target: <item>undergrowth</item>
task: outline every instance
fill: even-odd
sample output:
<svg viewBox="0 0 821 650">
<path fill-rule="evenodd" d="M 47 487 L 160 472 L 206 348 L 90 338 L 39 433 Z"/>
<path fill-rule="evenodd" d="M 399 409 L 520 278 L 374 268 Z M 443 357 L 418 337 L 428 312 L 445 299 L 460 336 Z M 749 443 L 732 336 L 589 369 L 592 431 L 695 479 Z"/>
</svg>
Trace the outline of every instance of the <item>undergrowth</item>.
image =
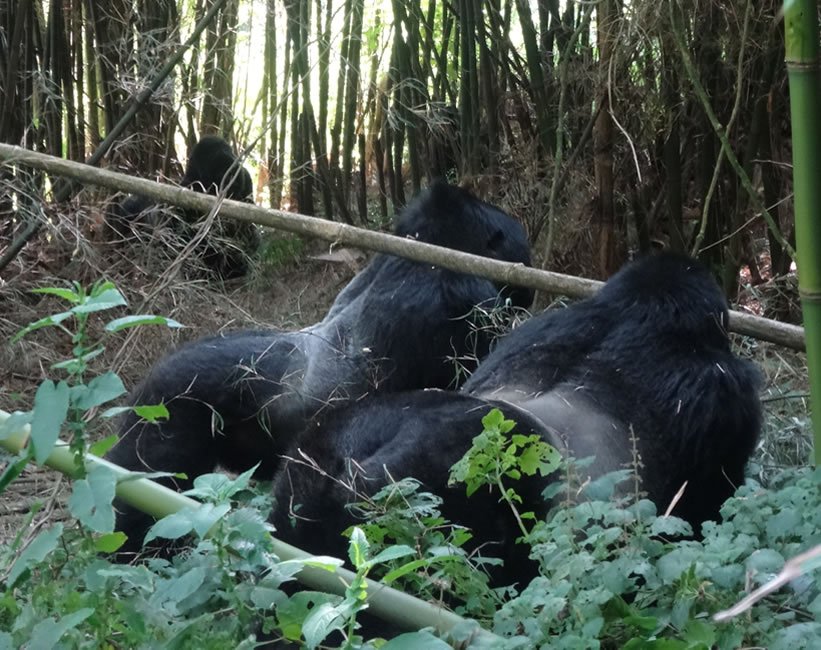
<svg viewBox="0 0 821 650">
<path fill-rule="evenodd" d="M 493 490 L 519 523 L 521 549 L 535 561 L 534 579 L 523 588 L 490 586 L 486 571 L 496 564 L 465 529 L 441 516 L 441 500 L 409 477 L 397 480 L 358 507 L 368 521 L 349 531 L 349 558 L 355 575 L 338 595 L 296 590 L 295 576 L 306 564 L 332 570 L 342 562 L 329 558 L 281 562 L 269 533 L 270 493 L 250 480 L 253 469 L 232 480 L 218 473 L 199 477 L 190 493 L 205 503 L 159 520 L 146 537 L 177 539 L 188 547 L 170 559 L 146 557 L 131 565 L 113 563 L 111 555 L 125 539 L 114 530 L 113 501 L 117 475 L 92 461 L 111 441 L 91 448 L 85 432 L 97 418 L 109 418 L 123 410 L 108 406 L 125 390 L 114 372 L 94 373 L 89 369 L 107 341 L 129 326 L 176 323 L 154 316 L 120 317 L 92 329 L 89 320 L 125 302 L 114 286 L 101 282 L 87 291 L 80 287 L 44 290 L 69 303 L 67 310 L 33 323 L 19 335 L 31 336 L 42 327 L 56 327 L 71 339 L 71 356 L 51 367 L 54 377 L 39 386 L 32 409 L 0 421 L 0 441 L 30 424 L 31 444 L 7 461 L 0 483 L 4 491 L 29 462 L 45 464 L 63 435 L 75 460 L 70 521 L 47 526 L 36 519 L 40 505 L 35 503 L 14 541 L 0 548 L 0 648 L 252 648 L 262 639 L 290 641 L 309 647 L 382 648 L 388 649 L 449 647 L 689 649 L 763 647 L 773 650 L 821 647 L 821 592 L 812 573 L 804 573 L 726 624 L 712 618 L 773 577 L 790 558 L 821 544 L 821 470 L 793 469 L 768 475 L 767 485 L 749 479 L 722 508 L 722 523 L 706 523 L 701 541 L 693 541 L 687 524 L 673 517 L 659 517 L 628 468 L 579 487 L 574 481 L 584 464 L 560 460 L 554 450 L 537 438 L 517 435 L 514 423 L 497 411 L 488 414 L 471 450 L 452 470 L 452 481 L 464 483 L 466 491 Z M 384 641 L 359 624 L 368 597 L 380 598 L 365 579 L 375 577 L 476 620 L 499 637 L 493 642 L 462 630 L 446 642 L 423 630 Z M 542 521 L 516 492 L 520 476 L 537 474 L 558 477 L 544 494 L 559 505 Z M 163 417 L 162 405 L 140 407 L 142 417 Z"/>
</svg>

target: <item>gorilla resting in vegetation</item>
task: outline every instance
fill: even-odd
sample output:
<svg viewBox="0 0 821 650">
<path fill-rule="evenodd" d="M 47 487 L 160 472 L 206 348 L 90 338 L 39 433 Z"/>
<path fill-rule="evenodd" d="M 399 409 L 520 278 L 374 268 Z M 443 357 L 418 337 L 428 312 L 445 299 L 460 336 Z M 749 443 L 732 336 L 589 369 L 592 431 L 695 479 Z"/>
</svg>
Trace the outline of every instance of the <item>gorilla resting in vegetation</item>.
<svg viewBox="0 0 821 650">
<path fill-rule="evenodd" d="M 580 459 L 595 455 L 594 463 L 582 471 L 595 477 L 633 465 L 632 430 L 640 460 L 641 488 L 662 512 L 685 482 L 687 487 L 672 513 L 690 522 L 698 532 L 702 521 L 718 518 L 720 506 L 743 481 L 745 464 L 753 451 L 760 429 L 759 375 L 753 364 L 732 355 L 726 331 L 728 315 L 726 301 L 710 274 L 697 262 L 681 256 L 661 254 L 644 258 L 623 268 L 595 295 L 566 309 L 551 310 L 529 320 L 503 339 L 458 393 L 419 391 L 382 396 L 338 410 L 317 421 L 294 445 L 289 457 L 309 456 L 330 476 L 326 478 L 305 463 L 288 463 L 275 482 L 277 537 L 314 553 L 347 557 L 341 531 L 357 522 L 345 504 L 363 500 L 344 487 L 356 475 L 359 494 L 374 494 L 388 483 L 387 472 L 395 479 L 412 476 L 444 499 L 443 515 L 474 529 L 479 540 L 500 542 L 485 553 L 506 559 L 505 576 L 523 578 L 524 550 L 514 551 L 514 539 L 520 535 L 506 503 L 499 503 L 499 494 L 479 490 L 468 500 L 464 486 L 447 487 L 449 469 L 468 449 L 482 427 L 481 419 L 494 407 L 518 423 L 517 430 L 527 436 L 534 431 L 566 454 Z M 550 506 L 541 497 L 542 490 L 551 479 L 523 479 L 513 487 L 523 498 L 522 510 L 545 515 Z"/>
<path fill-rule="evenodd" d="M 470 318 L 477 304 L 493 308 L 501 296 L 524 308 L 532 302 L 531 290 L 500 288 L 488 280 L 389 255 L 378 255 L 340 293 L 324 320 L 300 331 L 248 330 L 189 342 L 158 363 L 128 400 L 135 405 L 165 402 L 171 416 L 167 422 L 154 426 L 129 413 L 122 423 L 119 443 L 106 455 L 109 460 L 133 470 L 185 472 L 191 479 L 220 465 L 239 472 L 261 461 L 257 476 L 271 478 L 280 461 L 279 457 L 311 418 L 322 410 L 378 392 L 429 387 L 448 387 L 456 382 L 455 358 L 486 355 L 492 338 Z M 397 221 L 396 234 L 484 256 L 530 265 L 529 247 L 524 229 L 507 214 L 454 186 L 438 182 L 407 206 Z M 128 509 L 118 522 L 118 528 L 133 537 L 147 522 Z M 177 485 L 187 489 L 191 481 L 178 481 Z"/>
<path fill-rule="evenodd" d="M 181 185 L 192 190 L 217 196 L 224 187 L 225 198 L 252 203 L 253 187 L 250 175 L 238 162 L 229 144 L 218 136 L 209 135 L 202 138 L 192 150 Z M 259 235 L 254 224 L 227 219 L 223 221 L 218 219 L 214 222 L 202 256 L 205 265 L 223 279 L 230 279 L 244 275 L 248 269 L 248 256 L 254 253 L 259 244 Z M 127 236 L 131 227 L 143 225 L 153 228 L 169 216 L 176 217 L 174 229 L 186 242 L 196 235 L 195 225 L 204 215 L 197 211 L 160 206 L 144 195 L 132 195 L 115 206 L 109 215 L 108 222 L 111 229 L 121 238 Z"/>
</svg>

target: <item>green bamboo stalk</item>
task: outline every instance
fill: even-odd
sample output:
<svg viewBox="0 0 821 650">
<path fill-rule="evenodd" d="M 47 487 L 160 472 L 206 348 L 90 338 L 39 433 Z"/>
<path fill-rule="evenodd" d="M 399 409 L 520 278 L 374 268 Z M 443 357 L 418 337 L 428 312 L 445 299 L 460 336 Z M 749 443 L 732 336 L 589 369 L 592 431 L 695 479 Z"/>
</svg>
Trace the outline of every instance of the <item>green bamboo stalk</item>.
<svg viewBox="0 0 821 650">
<path fill-rule="evenodd" d="M 818 117 L 821 112 L 821 68 L 819 58 L 819 35 L 816 0 L 795 0 L 784 3 L 786 64 L 789 80 L 791 111 L 795 223 L 799 265 L 799 285 L 806 336 L 807 360 L 810 378 L 816 465 L 821 464 L 821 256 L 818 252 L 821 248 L 821 185 L 817 177 L 821 164 L 821 122 Z"/>
<path fill-rule="evenodd" d="M 466 621 L 458 615 L 387 586 L 367 579 L 368 612 L 405 630 L 417 630 L 427 627 L 433 627 L 440 632 L 446 632 Z M 151 480 L 143 478 L 127 480 L 132 472 L 106 460 L 89 454 L 86 458 L 86 472 L 101 466 L 109 468 L 117 478 L 116 495 L 126 503 L 156 518 L 166 516 L 186 507 L 199 508 L 199 502 Z M 344 596 L 346 586 L 354 580 L 356 574 L 341 568 L 330 571 L 316 567 L 306 566 L 296 576 L 299 581 L 310 588 Z M 75 477 L 77 473 L 74 453 L 64 441 L 59 441 L 44 464 L 70 477 Z M 22 430 L 14 432 L 0 441 L 0 447 L 10 454 L 19 454 L 28 443 L 31 428 L 27 424 Z M 274 553 L 282 560 L 304 560 L 313 556 L 309 553 L 274 538 Z M 501 639 L 488 631 L 477 627 L 476 637 L 488 643 L 500 643 Z M 0 409 L 0 425 L 8 419 L 9 414 Z"/>
</svg>

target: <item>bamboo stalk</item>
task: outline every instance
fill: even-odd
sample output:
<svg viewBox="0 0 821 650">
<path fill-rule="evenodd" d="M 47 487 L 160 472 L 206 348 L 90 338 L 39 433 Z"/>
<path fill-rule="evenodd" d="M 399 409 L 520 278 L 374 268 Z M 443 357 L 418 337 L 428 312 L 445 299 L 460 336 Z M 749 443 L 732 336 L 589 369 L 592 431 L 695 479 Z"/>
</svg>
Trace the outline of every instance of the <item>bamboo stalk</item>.
<svg viewBox="0 0 821 650">
<path fill-rule="evenodd" d="M 807 359 L 810 378 L 814 436 L 815 464 L 821 463 L 821 252 L 821 184 L 817 178 L 821 166 L 821 70 L 819 59 L 819 35 L 817 15 L 817 2 L 813 0 L 796 0 L 785 4 L 785 27 L 786 61 L 789 79 L 793 156 L 793 175 L 796 237 L 799 265 L 799 289 L 807 337 Z"/>
</svg>

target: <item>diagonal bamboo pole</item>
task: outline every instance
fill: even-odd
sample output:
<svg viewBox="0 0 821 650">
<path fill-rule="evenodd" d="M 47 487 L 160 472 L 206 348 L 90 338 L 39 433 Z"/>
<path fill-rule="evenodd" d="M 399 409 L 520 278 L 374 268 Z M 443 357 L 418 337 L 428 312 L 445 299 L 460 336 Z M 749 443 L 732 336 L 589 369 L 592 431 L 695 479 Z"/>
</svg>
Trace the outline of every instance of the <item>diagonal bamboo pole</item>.
<svg viewBox="0 0 821 650">
<path fill-rule="evenodd" d="M 427 627 L 433 627 L 441 633 L 446 633 L 457 625 L 466 622 L 463 618 L 445 609 L 423 601 L 400 591 L 368 579 L 368 612 L 405 630 L 417 630 Z M 95 467 L 103 466 L 112 470 L 118 479 L 116 490 L 117 496 L 130 505 L 156 518 L 166 516 L 186 507 L 199 508 L 199 502 L 146 478 L 128 480 L 132 472 L 101 458 L 87 454 L 85 460 L 88 473 Z M 330 571 L 317 567 L 306 566 L 296 576 L 301 583 L 313 589 L 343 595 L 347 584 L 351 583 L 355 576 L 352 572 L 341 568 Z M 77 472 L 74 453 L 65 442 L 59 441 L 46 461 L 46 465 L 73 478 Z M 0 446 L 8 453 L 17 454 L 27 446 L 31 428 L 27 424 L 22 430 L 14 432 L 0 442 Z M 281 561 L 290 560 L 302 560 L 312 557 L 309 553 L 274 538 L 274 551 Z M 476 640 L 500 643 L 501 638 L 478 627 L 475 636 Z M 0 425 L 10 416 L 0 409 Z"/>
<path fill-rule="evenodd" d="M 333 242 L 404 257 L 459 272 L 470 273 L 505 284 L 526 287 L 575 298 L 582 298 L 592 295 L 602 286 L 602 282 L 523 266 L 470 254 L 345 224 L 228 200 L 220 204 L 220 215 Z M 221 198 L 114 172 L 0 143 L 0 159 L 10 164 L 22 164 L 77 179 L 81 182 L 144 195 L 154 200 L 208 213 Z M 804 330 L 800 327 L 732 310 L 729 325 L 731 331 L 799 350 L 804 350 Z"/>
</svg>

